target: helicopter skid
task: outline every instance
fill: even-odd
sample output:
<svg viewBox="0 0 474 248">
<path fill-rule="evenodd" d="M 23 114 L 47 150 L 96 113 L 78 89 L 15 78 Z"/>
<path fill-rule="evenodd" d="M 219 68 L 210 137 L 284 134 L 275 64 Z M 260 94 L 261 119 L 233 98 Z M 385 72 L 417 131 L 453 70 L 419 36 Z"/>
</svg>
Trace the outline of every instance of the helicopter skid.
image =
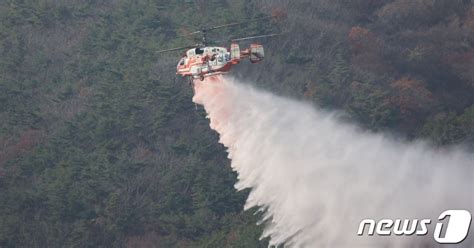
<svg viewBox="0 0 474 248">
<path fill-rule="evenodd" d="M 202 82 L 204 79 L 205 78 L 218 75 L 226 74 L 228 72 L 211 72 L 213 73 L 209 73 L 198 75 L 192 75 L 193 79 L 201 79 Z"/>
</svg>

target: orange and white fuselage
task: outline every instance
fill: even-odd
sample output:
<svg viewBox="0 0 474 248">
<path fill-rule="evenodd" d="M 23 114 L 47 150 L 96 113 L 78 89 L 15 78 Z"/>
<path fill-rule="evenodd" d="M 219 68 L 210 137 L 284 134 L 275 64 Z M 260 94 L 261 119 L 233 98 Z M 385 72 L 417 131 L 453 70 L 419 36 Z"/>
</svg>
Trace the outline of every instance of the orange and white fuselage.
<svg viewBox="0 0 474 248">
<path fill-rule="evenodd" d="M 246 49 L 241 52 L 238 44 L 232 42 L 231 47 L 229 52 L 227 48 L 221 47 L 198 47 L 187 50 L 185 54 L 178 63 L 177 68 L 177 74 L 178 74 L 184 77 L 188 76 L 194 79 L 199 79 L 203 80 L 205 77 L 224 73 L 230 70 L 233 65 L 240 63 L 241 58 L 246 57 L 250 57 L 252 63 L 260 62 L 263 58 L 263 47 L 260 45 L 252 44 L 250 49 Z"/>
</svg>

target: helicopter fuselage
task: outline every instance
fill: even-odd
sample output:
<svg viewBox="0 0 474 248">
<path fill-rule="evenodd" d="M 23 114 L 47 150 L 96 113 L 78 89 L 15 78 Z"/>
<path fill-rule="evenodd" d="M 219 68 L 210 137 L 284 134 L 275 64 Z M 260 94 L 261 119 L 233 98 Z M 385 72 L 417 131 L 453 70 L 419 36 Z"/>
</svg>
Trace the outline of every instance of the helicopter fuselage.
<svg viewBox="0 0 474 248">
<path fill-rule="evenodd" d="M 178 63 L 177 68 L 177 74 L 178 74 L 184 77 L 188 76 L 194 79 L 204 79 L 204 77 L 225 73 L 230 70 L 232 66 L 238 64 L 244 58 L 249 58 L 251 63 L 257 63 L 264 59 L 264 50 L 262 45 L 258 44 L 251 44 L 249 48 L 241 51 L 239 45 L 236 43 L 232 43 L 230 47 L 230 52 L 227 48 L 221 47 L 198 47 L 187 50 Z"/>
<path fill-rule="evenodd" d="M 231 53 L 226 48 L 222 47 L 198 47 L 187 50 L 185 54 L 178 63 L 177 68 L 177 74 L 184 76 L 190 76 L 196 79 L 203 79 L 204 77 L 224 73 L 230 70 L 231 66 L 240 62 L 239 58 L 232 58 Z"/>
</svg>

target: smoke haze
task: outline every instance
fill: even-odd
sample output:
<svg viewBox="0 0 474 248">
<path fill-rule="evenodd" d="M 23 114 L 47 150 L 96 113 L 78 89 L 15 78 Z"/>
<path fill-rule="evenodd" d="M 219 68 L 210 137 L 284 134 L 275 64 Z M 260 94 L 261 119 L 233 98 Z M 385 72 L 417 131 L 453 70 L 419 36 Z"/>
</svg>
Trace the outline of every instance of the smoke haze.
<svg viewBox="0 0 474 248">
<path fill-rule="evenodd" d="M 238 174 L 238 181 L 235 187 L 239 190 L 247 188 L 251 189 L 245 208 L 257 207 L 265 211 L 263 222 L 265 226 L 263 237 L 270 237 L 270 246 L 285 243 L 288 247 L 425 247 L 436 246 L 433 236 L 435 224 L 440 213 L 448 209 L 466 209 L 473 213 L 473 155 L 460 149 L 436 150 L 422 142 L 404 143 L 381 134 L 373 134 L 341 121 L 337 114 L 321 110 L 307 104 L 287 99 L 257 90 L 232 78 L 216 77 L 194 82 L 196 92 L 193 101 L 204 106 L 210 120 L 210 126 L 219 133 L 221 143 L 227 147 L 232 167 Z M 385 218 L 396 219 L 432 219 L 427 236 L 405 237 L 393 236 L 358 236 L 357 232 L 360 221 L 366 218 L 378 220 Z M 470 248 L 472 244 L 472 229 L 463 245 Z"/>
</svg>

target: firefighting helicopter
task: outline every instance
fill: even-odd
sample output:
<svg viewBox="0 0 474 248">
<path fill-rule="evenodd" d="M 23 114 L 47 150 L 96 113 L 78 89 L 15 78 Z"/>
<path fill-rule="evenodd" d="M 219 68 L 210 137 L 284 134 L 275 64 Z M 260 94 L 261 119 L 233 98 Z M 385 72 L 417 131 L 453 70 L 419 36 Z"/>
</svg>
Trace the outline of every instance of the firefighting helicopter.
<svg viewBox="0 0 474 248">
<path fill-rule="evenodd" d="M 232 23 L 205 28 L 187 34 L 186 36 L 201 34 L 201 42 L 194 45 L 174 48 L 158 51 L 158 53 L 168 52 L 181 50 L 185 50 L 176 67 L 176 74 L 184 77 L 188 77 L 191 83 L 195 79 L 199 79 L 203 81 L 205 77 L 227 73 L 231 69 L 233 65 L 239 64 L 242 59 L 249 58 L 251 63 L 257 63 L 263 60 L 264 56 L 264 50 L 263 46 L 257 43 L 252 43 L 249 48 L 241 50 L 238 41 L 248 40 L 276 36 L 281 34 L 269 34 L 252 36 L 234 39 L 230 39 L 231 43 L 229 49 L 225 47 L 208 45 L 207 32 L 222 28 L 237 26 L 252 22 L 279 17 L 276 13 L 272 15 L 254 19 L 248 21 Z"/>
</svg>

